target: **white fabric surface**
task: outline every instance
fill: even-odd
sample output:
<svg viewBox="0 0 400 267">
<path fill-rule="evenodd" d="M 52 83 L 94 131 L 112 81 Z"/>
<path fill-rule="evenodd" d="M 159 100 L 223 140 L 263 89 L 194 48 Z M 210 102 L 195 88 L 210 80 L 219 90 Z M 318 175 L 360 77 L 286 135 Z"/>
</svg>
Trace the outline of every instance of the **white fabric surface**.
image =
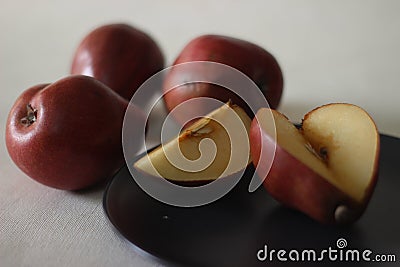
<svg viewBox="0 0 400 267">
<path fill-rule="evenodd" d="M 6 181 L 0 189 L 0 200 L 1 204 L 0 215 L 1 219 L 0 236 L 0 266 L 162 266 L 153 261 L 148 260 L 136 253 L 130 244 L 115 234 L 105 217 L 101 202 L 104 187 L 78 193 L 74 193 L 50 189 L 27 179 L 21 175 L 12 179 L 1 179 Z"/>
<path fill-rule="evenodd" d="M 304 113 L 319 105 L 331 102 L 351 102 L 364 107 L 376 121 L 380 131 L 400 137 L 400 55 L 399 51 L 400 43 L 400 1 L 361 0 L 343 1 L 227 1 L 199 1 L 195 4 L 190 1 L 106 1 L 8 1 L 0 1 L 0 83 L 0 266 L 156 266 L 160 264 L 153 259 L 138 254 L 131 245 L 117 235 L 107 221 L 101 204 L 104 187 L 80 193 L 66 192 L 45 187 L 31 180 L 12 163 L 5 148 L 4 135 L 6 116 L 14 101 L 23 90 L 34 84 L 54 81 L 63 76 L 67 75 L 73 52 L 80 39 L 95 26 L 113 21 L 126 21 L 148 32 L 158 41 L 164 52 L 168 63 L 172 62 L 179 51 L 191 38 L 204 33 L 216 33 L 234 36 L 252 41 L 266 48 L 276 56 L 284 72 L 285 88 L 281 110 L 293 120 L 298 121 Z"/>
</svg>

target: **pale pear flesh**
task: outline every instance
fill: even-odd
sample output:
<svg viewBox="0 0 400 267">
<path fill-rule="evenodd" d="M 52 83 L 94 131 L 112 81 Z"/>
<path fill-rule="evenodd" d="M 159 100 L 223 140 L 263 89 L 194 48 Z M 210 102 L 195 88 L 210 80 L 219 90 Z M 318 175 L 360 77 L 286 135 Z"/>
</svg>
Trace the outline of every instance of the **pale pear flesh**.
<svg viewBox="0 0 400 267">
<path fill-rule="evenodd" d="M 157 148 L 137 161 L 134 165 L 135 168 L 153 176 L 162 177 L 169 180 L 182 182 L 205 181 L 211 181 L 221 177 L 225 177 L 244 169 L 251 162 L 250 155 L 250 148 L 248 135 L 250 127 L 251 120 L 244 110 L 238 106 L 228 103 L 195 122 L 181 133 L 178 137 Z"/>
</svg>

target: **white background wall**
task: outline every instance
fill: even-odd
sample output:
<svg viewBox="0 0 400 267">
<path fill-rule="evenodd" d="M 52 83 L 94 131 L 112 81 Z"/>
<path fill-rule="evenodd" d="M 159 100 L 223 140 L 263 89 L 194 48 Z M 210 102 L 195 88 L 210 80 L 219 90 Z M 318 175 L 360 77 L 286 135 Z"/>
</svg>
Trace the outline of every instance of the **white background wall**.
<svg viewBox="0 0 400 267">
<path fill-rule="evenodd" d="M 163 49 L 169 65 L 184 45 L 195 36 L 206 33 L 224 34 L 245 39 L 261 45 L 275 55 L 284 71 L 285 89 L 281 110 L 294 120 L 299 120 L 304 113 L 318 105 L 330 102 L 351 102 L 362 106 L 375 118 L 381 131 L 400 136 L 399 106 L 400 94 L 400 54 L 398 50 L 400 46 L 400 1 L 361 0 L 341 1 L 318 0 L 284 1 L 149 1 L 4 1 L 0 1 L 0 79 L 2 87 L 0 92 L 1 122 L 3 127 L 5 116 L 16 97 L 26 88 L 37 83 L 50 82 L 68 74 L 69 68 L 74 50 L 83 36 L 96 26 L 111 22 L 128 22 L 144 30 L 153 36 Z"/>
</svg>

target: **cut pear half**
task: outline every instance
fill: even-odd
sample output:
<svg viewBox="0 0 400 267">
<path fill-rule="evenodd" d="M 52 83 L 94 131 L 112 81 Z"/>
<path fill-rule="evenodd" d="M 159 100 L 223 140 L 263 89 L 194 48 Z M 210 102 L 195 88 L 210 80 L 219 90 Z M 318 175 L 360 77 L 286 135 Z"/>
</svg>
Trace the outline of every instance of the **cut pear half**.
<svg viewBox="0 0 400 267">
<path fill-rule="evenodd" d="M 246 168 L 251 161 L 250 156 L 250 150 L 248 134 L 250 128 L 251 120 L 244 110 L 238 106 L 228 103 L 215 110 L 206 116 L 198 120 L 185 129 L 178 137 L 171 140 L 165 144 L 161 145 L 134 163 L 135 168 L 148 174 L 159 177 L 182 184 L 196 182 L 206 181 L 210 182 L 219 178 L 228 176 Z"/>
<path fill-rule="evenodd" d="M 338 103 L 325 105 L 313 110 L 305 115 L 300 129 L 296 128 L 284 115 L 272 109 L 276 125 L 277 144 L 302 163 L 322 177 L 328 182 L 358 203 L 363 203 L 369 197 L 372 185 L 377 174 L 379 150 L 379 134 L 373 120 L 363 109 L 355 105 Z M 260 126 L 268 135 L 273 136 L 273 129 L 262 125 L 267 125 L 266 116 L 258 115 Z M 267 109 L 261 112 L 269 112 Z"/>
</svg>

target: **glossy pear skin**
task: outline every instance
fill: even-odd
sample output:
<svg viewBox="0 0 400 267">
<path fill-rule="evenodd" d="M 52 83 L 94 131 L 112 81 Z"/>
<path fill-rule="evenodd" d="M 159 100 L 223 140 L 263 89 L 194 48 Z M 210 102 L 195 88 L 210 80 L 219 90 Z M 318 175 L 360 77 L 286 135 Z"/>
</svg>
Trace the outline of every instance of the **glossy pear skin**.
<svg viewBox="0 0 400 267">
<path fill-rule="evenodd" d="M 279 105 L 282 94 L 283 86 L 283 78 L 281 69 L 274 56 L 262 48 L 252 43 L 242 40 L 225 36 L 213 35 L 204 35 L 194 39 L 187 44 L 176 59 L 173 65 L 194 61 L 210 61 L 224 64 L 234 68 L 240 71 L 246 75 L 258 86 L 269 103 L 270 107 L 275 108 Z M 249 116 L 254 116 L 248 106 L 240 97 L 228 90 L 222 87 L 208 83 L 193 83 L 179 86 L 168 92 L 165 96 L 165 102 L 168 110 L 172 110 L 181 103 L 189 99 L 199 97 L 211 97 L 219 100 L 225 103 L 230 100 L 245 109 Z M 165 92 L 176 85 L 182 83 L 193 80 L 194 73 L 190 70 L 181 72 L 173 70 L 167 74 L 163 88 Z M 191 106 L 191 110 L 198 110 L 197 114 L 204 114 L 203 107 Z"/>
<path fill-rule="evenodd" d="M 77 49 L 73 58 L 71 69 L 71 74 L 81 74 L 91 76 L 99 80 L 108 86 L 124 98 L 129 101 L 135 92 L 140 86 L 144 82 L 152 75 L 163 69 L 164 65 L 164 58 L 162 53 L 156 42 L 146 33 L 138 29 L 126 24 L 110 24 L 96 28 L 91 32 L 82 40 Z"/>
<path fill-rule="evenodd" d="M 300 210 L 316 220 L 325 223 L 335 223 L 334 215 L 335 210 L 339 203 L 351 201 L 348 197 L 331 185 L 308 167 L 296 159 L 278 145 L 276 147 L 275 157 L 269 172 L 263 183 L 269 194 L 273 196 L 277 201 L 295 209 Z M 253 164 L 259 168 L 257 173 L 261 176 L 266 173 L 264 161 L 260 159 L 261 143 L 264 149 L 272 148 L 274 140 L 260 129 L 256 122 L 253 122 L 250 131 L 251 149 L 251 153 L 253 160 Z"/>
<path fill-rule="evenodd" d="M 62 79 L 54 83 L 34 86 L 24 91 L 16 101 L 9 114 L 6 129 L 6 145 L 10 156 L 14 162 L 20 169 L 34 180 L 51 187 L 68 190 L 75 190 L 87 187 L 112 176 L 124 162 L 121 140 L 122 123 L 128 102 L 100 82 L 91 77 L 80 75 L 74 75 Z M 27 115 L 27 105 L 31 106 L 35 111 L 36 120 L 28 124 L 23 120 Z"/>
</svg>

